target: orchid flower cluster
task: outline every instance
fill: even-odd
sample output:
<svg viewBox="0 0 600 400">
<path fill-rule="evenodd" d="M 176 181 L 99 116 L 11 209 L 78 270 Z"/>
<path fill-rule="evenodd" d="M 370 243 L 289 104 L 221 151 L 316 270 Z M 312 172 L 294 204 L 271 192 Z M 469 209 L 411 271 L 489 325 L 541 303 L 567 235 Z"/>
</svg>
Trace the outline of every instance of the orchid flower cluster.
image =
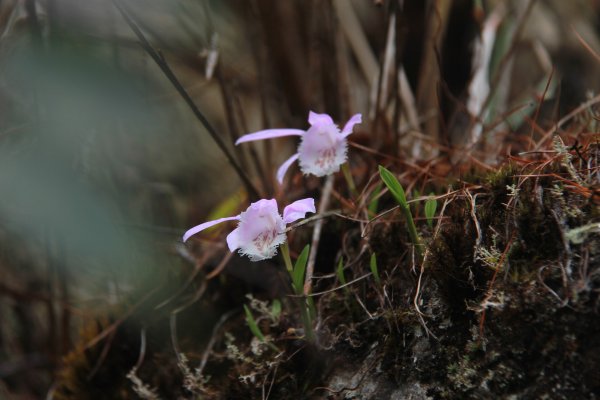
<svg viewBox="0 0 600 400">
<path fill-rule="evenodd" d="M 184 242 L 201 231 L 220 223 L 233 220 L 238 221 L 238 227 L 228 235 L 226 241 L 231 252 L 238 250 L 240 254 L 248 256 L 252 262 L 271 258 L 277 253 L 277 247 L 286 242 L 285 225 L 304 218 L 307 213 L 316 213 L 314 198 L 306 198 L 293 202 L 284 208 L 283 215 L 279 214 L 276 199 L 263 199 L 253 203 L 243 212 L 238 215 L 205 222 L 188 230 L 183 237 Z M 285 174 L 293 162 L 298 161 L 303 174 L 311 174 L 321 177 L 337 172 L 342 164 L 346 162 L 347 154 L 347 138 L 352 132 L 354 126 L 362 121 L 361 113 L 350 118 L 341 131 L 328 114 L 318 114 L 310 111 L 308 121 L 311 127 L 305 131 L 297 129 L 268 129 L 245 135 L 237 140 L 236 145 L 245 142 L 288 136 L 301 136 L 301 141 L 298 148 L 298 152 L 285 161 L 277 171 L 276 178 L 281 184 Z"/>
</svg>

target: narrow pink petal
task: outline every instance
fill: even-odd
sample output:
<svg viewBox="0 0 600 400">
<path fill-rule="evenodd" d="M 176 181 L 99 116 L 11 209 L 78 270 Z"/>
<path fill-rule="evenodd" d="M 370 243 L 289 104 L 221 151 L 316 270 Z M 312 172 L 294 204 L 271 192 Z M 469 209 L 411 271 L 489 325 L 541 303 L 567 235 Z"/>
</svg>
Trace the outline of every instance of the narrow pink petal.
<svg viewBox="0 0 600 400">
<path fill-rule="evenodd" d="M 304 218 L 307 212 L 316 213 L 315 203 L 313 198 L 306 198 L 294 202 L 287 206 L 285 208 L 283 212 L 283 219 L 286 224 L 293 222 L 299 219 Z"/>
<path fill-rule="evenodd" d="M 334 125 L 334 123 L 330 116 L 327 114 L 319 114 L 312 111 L 310 111 L 308 120 L 309 122 L 312 126 L 317 125 Z"/>
<path fill-rule="evenodd" d="M 275 138 L 289 136 L 302 136 L 305 132 L 304 130 L 294 129 L 268 129 L 244 135 L 237 139 L 235 144 L 237 145 L 241 143 L 259 140 Z"/>
<path fill-rule="evenodd" d="M 239 227 L 235 229 L 227 236 L 226 240 L 230 251 L 231 252 L 233 252 L 237 249 L 241 247 L 240 238 L 240 229 Z"/>
<path fill-rule="evenodd" d="M 239 216 L 233 216 L 235 217 L 231 217 L 221 218 L 213 221 L 209 221 L 196 226 L 192 228 L 185 232 L 183 236 L 183 242 L 185 242 L 193 235 L 201 231 L 220 223 L 223 222 L 231 220 L 239 220 Z"/>
<path fill-rule="evenodd" d="M 359 112 L 359 114 L 356 114 L 350 118 L 344 127 L 341 133 L 343 137 L 345 137 L 349 136 L 352 132 L 354 125 L 362 123 L 362 116 Z"/>
<path fill-rule="evenodd" d="M 276 175 L 277 181 L 281 184 L 282 184 L 284 176 L 287 171 L 291 165 L 291 164 L 297 160 L 299 156 L 298 154 L 294 154 L 280 166 L 278 170 Z"/>
</svg>

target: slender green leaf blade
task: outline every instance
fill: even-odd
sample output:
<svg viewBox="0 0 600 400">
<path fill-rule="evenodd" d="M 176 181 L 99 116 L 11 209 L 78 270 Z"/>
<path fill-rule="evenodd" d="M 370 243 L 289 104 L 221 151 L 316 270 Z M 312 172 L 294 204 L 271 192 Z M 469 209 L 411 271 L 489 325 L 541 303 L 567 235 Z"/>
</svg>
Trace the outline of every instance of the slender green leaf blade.
<svg viewBox="0 0 600 400">
<path fill-rule="evenodd" d="M 271 310 L 271 315 L 275 320 L 280 316 L 282 307 L 281 308 L 281 303 L 278 299 L 274 299 L 272 303 Z"/>
<path fill-rule="evenodd" d="M 384 167 L 380 165 L 379 170 L 381 178 L 397 201 L 406 218 L 408 231 L 412 242 L 420 258 L 422 255 L 423 249 L 411 212 L 410 208 L 406 199 L 405 193 L 401 185 L 392 173 Z"/>
<path fill-rule="evenodd" d="M 314 302 L 313 297 L 306 297 L 306 303 L 308 307 L 308 309 L 310 320 L 309 322 L 312 324 L 312 322 L 316 317 L 316 308 Z"/>
<path fill-rule="evenodd" d="M 374 216 L 376 215 L 378 211 L 379 199 L 379 195 L 381 191 L 382 187 L 382 183 L 380 182 L 379 182 L 373 191 L 371 195 L 372 200 L 370 202 L 368 206 L 368 209 L 369 215 Z"/>
<path fill-rule="evenodd" d="M 371 254 L 370 263 L 370 268 L 375 280 L 377 284 L 377 285 L 381 286 L 381 280 L 379 275 L 376 257 L 376 253 Z"/>
<path fill-rule="evenodd" d="M 304 280 L 304 276 L 307 262 L 310 248 L 310 245 L 306 245 L 296 261 L 292 274 L 292 281 L 294 288 L 295 292 L 299 295 L 303 293 Z"/>
<path fill-rule="evenodd" d="M 427 221 L 427 222 L 430 227 L 430 229 L 433 225 L 433 218 L 435 214 L 437 207 L 437 200 L 435 199 L 428 199 L 425 204 L 425 214 Z M 434 194 L 432 193 L 429 195 L 431 196 Z"/>
<path fill-rule="evenodd" d="M 244 304 L 244 308 L 246 316 L 246 321 L 248 326 L 251 331 L 261 342 L 266 342 L 265 338 L 263 334 L 260 330 L 249 308 L 245 305 Z"/>
<path fill-rule="evenodd" d="M 380 165 L 379 167 L 379 171 L 381 178 L 392 194 L 401 207 L 408 209 L 408 205 L 405 194 L 404 190 L 399 182 L 393 174 L 387 169 Z"/>
</svg>

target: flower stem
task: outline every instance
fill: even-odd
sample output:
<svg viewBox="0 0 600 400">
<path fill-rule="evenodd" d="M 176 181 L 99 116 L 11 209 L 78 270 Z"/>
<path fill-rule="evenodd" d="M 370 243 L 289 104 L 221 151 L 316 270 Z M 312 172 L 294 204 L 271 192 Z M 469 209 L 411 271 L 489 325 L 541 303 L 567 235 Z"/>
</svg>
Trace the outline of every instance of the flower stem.
<svg viewBox="0 0 600 400">
<path fill-rule="evenodd" d="M 305 331 L 305 336 L 307 341 L 314 342 L 315 336 L 312 326 L 312 319 L 310 314 L 309 307 L 308 298 L 299 298 L 300 302 L 300 308 L 301 316 Z"/>
<path fill-rule="evenodd" d="M 287 270 L 290 275 L 292 274 L 293 269 L 293 265 L 290 257 L 289 248 L 287 242 L 284 242 L 280 247 L 282 256 Z"/>
<path fill-rule="evenodd" d="M 300 310 L 302 322 L 304 326 L 306 340 L 310 341 L 314 341 L 315 335 L 312 327 L 312 323 L 311 308 L 315 308 L 312 302 L 312 299 L 305 297 L 298 298 L 298 303 Z M 293 281 L 294 268 L 291 260 L 288 243 L 286 242 L 280 246 L 282 256 L 288 272 Z M 295 294 L 301 295 L 303 293 L 300 286 L 300 291 Z"/>
</svg>

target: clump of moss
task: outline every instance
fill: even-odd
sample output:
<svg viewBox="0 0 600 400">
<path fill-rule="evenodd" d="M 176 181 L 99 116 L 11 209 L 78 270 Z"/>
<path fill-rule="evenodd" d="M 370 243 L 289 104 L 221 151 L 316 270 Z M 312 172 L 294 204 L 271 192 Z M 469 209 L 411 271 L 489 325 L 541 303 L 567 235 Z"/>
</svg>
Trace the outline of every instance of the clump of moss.
<svg viewBox="0 0 600 400">
<path fill-rule="evenodd" d="M 570 191 L 558 197 L 555 192 L 556 179 L 547 176 L 556 171 L 556 166 L 552 165 L 544 171 L 545 178 L 526 177 L 523 171 L 516 172 L 513 166 L 492 175 L 478 196 L 482 200 L 473 205 L 473 199 L 454 201 L 447 212 L 448 220 L 439 236 L 430 246 L 431 256 L 426 272 L 432 288 L 440 288 L 440 296 L 449 306 L 447 316 L 460 333 L 444 331 L 432 323 L 431 330 L 438 338 L 430 352 L 438 357 L 437 368 L 445 367 L 448 374 L 428 393 L 440 398 L 505 396 L 512 395 L 522 398 L 570 398 L 589 395 L 599 389 L 597 375 L 588 369 L 598 370 L 597 359 L 586 356 L 598 348 L 597 334 L 600 326 L 596 317 L 598 300 L 597 290 L 599 282 L 590 271 L 599 267 L 590 262 L 590 256 L 597 262 L 600 235 L 589 235 L 584 245 L 575 246 L 564 239 L 568 229 L 588 223 L 593 207 L 585 196 Z M 582 211 L 575 216 L 570 207 L 576 207 Z"/>
</svg>

